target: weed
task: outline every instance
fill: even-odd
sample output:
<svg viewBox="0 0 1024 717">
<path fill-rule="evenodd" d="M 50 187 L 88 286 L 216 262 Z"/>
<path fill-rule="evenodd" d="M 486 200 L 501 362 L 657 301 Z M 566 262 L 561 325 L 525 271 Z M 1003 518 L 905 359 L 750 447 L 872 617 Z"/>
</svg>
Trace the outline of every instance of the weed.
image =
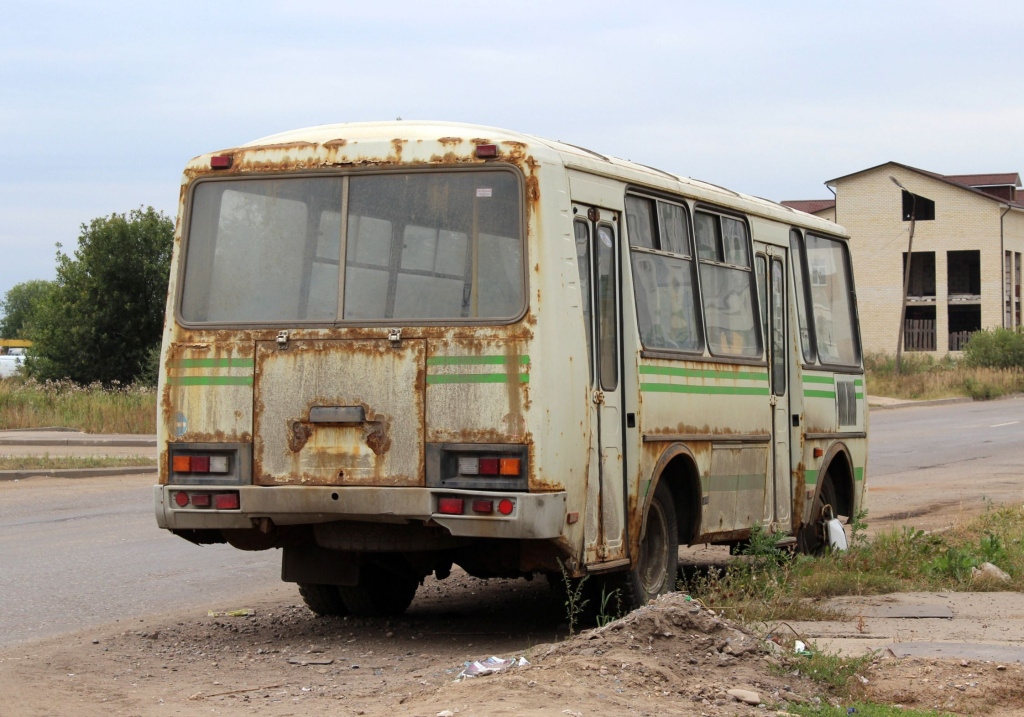
<svg viewBox="0 0 1024 717">
<path fill-rule="evenodd" d="M 128 467 L 152 466 L 156 463 L 152 458 L 141 456 L 114 457 L 110 456 L 52 456 L 46 454 L 42 456 L 0 456 L 0 470 L 39 470 L 62 469 Z"/>
<path fill-rule="evenodd" d="M 560 559 L 558 563 L 561 571 L 566 598 L 564 604 L 566 608 L 569 636 L 573 636 L 586 607 L 589 601 L 585 596 L 585 584 L 589 576 L 585 576 L 578 580 L 573 578 Z"/>
<path fill-rule="evenodd" d="M 920 710 L 893 705 L 889 705 L 858 701 L 838 707 L 827 705 L 802 705 L 792 704 L 787 707 L 787 712 L 802 717 L 846 717 L 851 714 L 855 714 L 859 717 L 947 717 L 950 713 L 928 710 Z"/>
<path fill-rule="evenodd" d="M 817 682 L 839 690 L 846 688 L 850 680 L 864 671 L 875 658 L 874 652 L 857 657 L 844 657 L 838 654 L 828 653 L 819 650 L 813 645 L 809 645 L 811 655 L 803 658 L 795 664 L 796 669 L 803 675 Z M 790 665 L 786 669 L 791 668 L 795 665 Z"/>
<path fill-rule="evenodd" d="M 599 614 L 595 617 L 598 627 L 602 627 L 617 619 L 622 616 L 621 590 L 617 588 L 608 592 L 606 584 L 602 584 L 601 591 Z M 614 600 L 614 610 L 611 608 Z"/>
</svg>

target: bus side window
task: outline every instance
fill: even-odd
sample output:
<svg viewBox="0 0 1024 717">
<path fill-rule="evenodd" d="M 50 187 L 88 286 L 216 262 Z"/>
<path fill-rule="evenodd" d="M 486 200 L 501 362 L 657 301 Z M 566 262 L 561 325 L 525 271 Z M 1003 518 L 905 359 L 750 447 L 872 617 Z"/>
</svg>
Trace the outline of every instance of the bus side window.
<svg viewBox="0 0 1024 717">
<path fill-rule="evenodd" d="M 800 232 L 794 229 L 790 233 L 791 256 L 792 262 L 798 324 L 802 351 L 805 362 L 810 363 L 816 361 L 806 300 L 807 294 L 804 269 L 805 263 L 804 245 Z"/>
<path fill-rule="evenodd" d="M 708 345 L 712 355 L 751 358 L 760 358 L 763 354 L 761 342 L 762 331 L 755 317 L 755 279 L 750 260 L 749 238 L 746 223 L 738 219 L 706 212 L 697 212 L 695 218 L 700 264 L 700 275 Z"/>
<path fill-rule="evenodd" d="M 697 284 L 686 212 L 684 205 L 636 196 L 627 196 L 626 203 L 635 304 L 641 340 L 644 348 L 672 350 L 698 353 L 703 351 L 703 340 L 697 307 Z"/>
<path fill-rule="evenodd" d="M 591 358 L 593 353 L 591 295 L 590 284 L 590 274 L 591 268 L 589 226 L 586 221 L 578 219 L 574 223 L 574 231 L 581 296 L 588 353 L 587 359 L 591 382 L 593 378 L 593 367 Z"/>
</svg>

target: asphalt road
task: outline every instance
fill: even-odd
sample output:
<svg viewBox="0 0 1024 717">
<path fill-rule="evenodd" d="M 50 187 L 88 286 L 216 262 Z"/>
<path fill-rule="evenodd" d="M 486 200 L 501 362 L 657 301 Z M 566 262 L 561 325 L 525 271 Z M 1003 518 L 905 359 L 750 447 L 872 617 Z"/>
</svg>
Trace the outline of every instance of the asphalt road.
<svg viewBox="0 0 1024 717">
<path fill-rule="evenodd" d="M 186 607 L 224 609 L 225 604 L 279 585 L 279 552 L 246 553 L 226 546 L 197 547 L 156 527 L 152 507 L 152 475 L 73 480 L 41 478 L 0 484 L 0 647 L 119 620 L 128 628 L 142 616 Z M 876 530 L 895 523 L 934 528 L 981 509 L 986 498 L 999 503 L 1024 500 L 1024 398 L 1001 401 L 875 411 L 871 417 L 868 481 L 870 523 Z"/>
<path fill-rule="evenodd" d="M 987 502 L 1003 503 L 1024 501 L 1024 397 L 997 401 L 879 410 L 871 412 L 869 429 L 868 496 L 869 523 L 876 530 L 893 523 L 932 529 L 955 522 L 959 517 L 979 512 Z"/>
</svg>

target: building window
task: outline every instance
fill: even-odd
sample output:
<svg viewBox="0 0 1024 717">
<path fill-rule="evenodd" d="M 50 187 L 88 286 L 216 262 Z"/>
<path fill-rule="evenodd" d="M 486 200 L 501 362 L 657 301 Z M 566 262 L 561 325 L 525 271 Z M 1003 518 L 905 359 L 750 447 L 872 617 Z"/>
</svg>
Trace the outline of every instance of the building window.
<svg viewBox="0 0 1024 717">
<path fill-rule="evenodd" d="M 972 333 L 981 329 L 981 304 L 959 305 L 949 304 L 948 311 L 949 351 L 961 351 Z"/>
<path fill-rule="evenodd" d="M 909 351 L 936 351 L 936 305 L 919 305 L 917 306 L 907 306 L 904 333 L 904 350 Z"/>
<path fill-rule="evenodd" d="M 908 301 L 920 301 L 927 300 L 934 301 L 936 296 L 936 271 L 935 252 L 914 252 L 912 257 L 910 281 L 908 289 Z M 903 276 L 906 276 L 907 253 L 903 252 Z"/>
</svg>

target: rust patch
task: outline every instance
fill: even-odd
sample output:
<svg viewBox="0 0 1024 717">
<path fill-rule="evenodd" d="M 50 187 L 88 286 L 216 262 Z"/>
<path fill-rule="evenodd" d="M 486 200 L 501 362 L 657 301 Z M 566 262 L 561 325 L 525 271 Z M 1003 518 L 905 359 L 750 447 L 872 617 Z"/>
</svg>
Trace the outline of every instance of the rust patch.
<svg viewBox="0 0 1024 717">
<path fill-rule="evenodd" d="M 321 146 L 329 150 L 336 149 L 344 147 L 348 144 L 348 140 L 341 138 L 325 141 Z"/>
<path fill-rule="evenodd" d="M 454 137 L 442 137 L 437 140 L 442 146 L 457 145 L 463 142 L 462 138 Z"/>
<path fill-rule="evenodd" d="M 299 453 L 305 446 L 313 432 L 312 426 L 297 420 L 288 421 L 287 432 L 287 441 L 289 450 L 295 453 Z"/>
<path fill-rule="evenodd" d="M 367 422 L 364 428 L 364 439 L 367 445 L 378 457 L 383 455 L 390 449 L 391 441 L 386 423 L 382 421 Z"/>
<path fill-rule="evenodd" d="M 393 156 L 392 161 L 397 162 L 402 162 L 403 145 L 409 140 L 400 139 L 396 138 L 391 140 L 391 144 L 393 149 Z"/>
</svg>

